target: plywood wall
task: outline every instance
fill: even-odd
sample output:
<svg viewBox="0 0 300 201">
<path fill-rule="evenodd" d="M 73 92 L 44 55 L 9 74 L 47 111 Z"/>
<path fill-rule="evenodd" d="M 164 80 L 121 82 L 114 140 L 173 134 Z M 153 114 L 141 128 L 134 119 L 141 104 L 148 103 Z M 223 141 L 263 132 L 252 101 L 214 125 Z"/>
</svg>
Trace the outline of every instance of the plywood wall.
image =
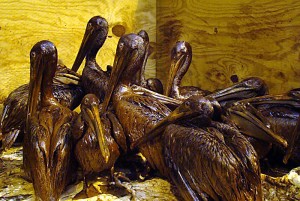
<svg viewBox="0 0 300 201">
<path fill-rule="evenodd" d="M 0 8 L 0 101 L 6 97 L 8 93 L 20 85 L 28 82 L 29 76 L 29 52 L 31 48 L 37 41 L 46 39 L 52 41 L 56 44 L 60 60 L 70 67 L 75 59 L 87 22 L 93 15 L 101 15 L 108 20 L 110 28 L 109 37 L 97 58 L 100 65 L 105 68 L 107 64 L 112 64 L 119 33 L 113 33 L 112 28 L 120 25 L 125 28 L 125 33 L 136 32 L 144 28 L 150 35 L 152 53 L 147 66 L 147 77 L 153 77 L 158 76 L 162 81 L 166 81 L 170 60 L 170 50 L 177 40 L 185 40 L 190 42 L 193 48 L 193 59 L 191 67 L 182 84 L 199 86 L 205 89 L 212 90 L 225 87 L 231 84 L 230 76 L 237 75 L 241 79 L 251 76 L 258 76 L 266 80 L 272 93 L 279 93 L 295 87 L 300 87 L 300 57 L 299 53 L 300 41 L 300 1 L 296 0 L 281 1 L 277 0 L 263 0 L 259 1 L 241 0 L 142 0 L 125 1 L 121 0 L 91 0 L 87 1 L 71 0 L 50 0 L 46 1 L 38 0 L 21 0 L 15 1 L 1 0 Z"/>
<path fill-rule="evenodd" d="M 29 53 L 32 46 L 37 42 L 41 40 L 50 40 L 57 46 L 59 59 L 70 68 L 74 61 L 84 33 L 87 21 L 92 17 L 96 15 L 100 15 L 106 18 L 109 23 L 109 36 L 106 42 L 97 57 L 99 65 L 105 68 L 105 66 L 113 63 L 113 61 L 117 42 L 122 31 L 113 33 L 111 28 L 121 26 L 124 28 L 124 33 L 138 32 L 141 29 L 145 29 L 149 34 L 151 42 L 155 43 L 156 37 L 156 21 L 155 17 L 156 5 L 156 1 L 152 0 L 132 0 L 128 1 L 118 0 L 91 0 L 87 1 L 77 0 L 49 0 L 45 1 L 41 0 L 21 0 L 15 1 L 5 0 L 1 0 L 0 4 L 0 102 L 15 88 L 29 81 Z M 155 61 L 153 58 L 149 60 L 146 73 L 150 76 L 155 76 Z"/>
<path fill-rule="evenodd" d="M 193 60 L 189 71 L 183 81 L 183 85 L 192 85 L 199 86 L 205 89 L 212 90 L 225 87 L 231 84 L 230 76 L 236 75 L 241 79 L 251 76 L 258 76 L 266 80 L 272 93 L 280 93 L 295 87 L 300 87 L 300 1 L 296 0 L 288 0 L 284 1 L 276 0 L 262 0 L 258 1 L 246 0 L 161 0 L 157 2 L 157 42 L 158 46 L 157 50 L 157 71 L 158 77 L 165 81 L 169 65 L 169 54 L 172 47 L 177 40 L 186 40 L 193 46 Z"/>
</svg>

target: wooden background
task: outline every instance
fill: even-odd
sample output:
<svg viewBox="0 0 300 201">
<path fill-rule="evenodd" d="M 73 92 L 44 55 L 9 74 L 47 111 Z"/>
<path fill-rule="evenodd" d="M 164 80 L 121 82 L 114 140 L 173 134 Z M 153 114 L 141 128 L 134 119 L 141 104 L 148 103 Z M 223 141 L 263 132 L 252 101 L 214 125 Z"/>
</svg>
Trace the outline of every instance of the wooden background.
<svg viewBox="0 0 300 201">
<path fill-rule="evenodd" d="M 46 39 L 54 42 L 58 48 L 59 59 L 71 68 L 81 42 L 87 21 L 93 16 L 100 15 L 106 18 L 109 23 L 109 37 L 98 55 L 98 63 L 105 68 L 107 64 L 112 64 L 120 32 L 112 33 L 112 27 L 125 27 L 125 33 L 136 32 L 144 28 L 150 35 L 152 53 L 148 62 L 146 76 L 151 77 L 158 76 L 164 83 L 169 69 L 170 51 L 177 40 L 185 40 L 191 43 L 193 50 L 193 59 L 191 67 L 183 81 L 183 85 L 194 85 L 210 90 L 226 87 L 232 83 L 230 77 L 235 74 L 241 79 L 251 76 L 258 76 L 266 80 L 272 93 L 279 93 L 284 92 L 294 87 L 300 87 L 300 57 L 299 53 L 300 39 L 300 1 L 296 0 L 281 1 L 277 0 L 262 0 L 258 1 L 242 0 L 135 0 L 128 1 L 92 0 L 87 1 L 73 0 L 50 0 L 46 1 L 38 0 L 22 0 L 16 1 L 0 0 L 0 103 L 14 89 L 20 85 L 29 82 L 29 52 L 31 48 L 37 41 Z"/>
<path fill-rule="evenodd" d="M 300 57 L 299 53 L 300 43 L 300 0 L 261 0 L 257 1 L 249 0 L 159 0 L 157 4 L 157 73 L 158 77 L 165 81 L 168 71 L 170 54 L 170 50 L 177 40 L 185 40 L 189 42 L 193 49 L 193 60 L 190 68 L 183 81 L 183 85 L 192 85 L 199 86 L 205 89 L 212 90 L 225 87 L 232 83 L 230 79 L 231 75 L 237 75 L 240 80 L 250 76 L 258 76 L 262 78 L 267 82 L 271 93 L 279 93 L 284 92 L 294 87 L 300 87 Z"/>
<path fill-rule="evenodd" d="M 35 43 L 41 40 L 50 40 L 57 46 L 59 59 L 70 68 L 74 61 L 80 45 L 88 20 L 95 15 L 100 15 L 106 18 L 109 24 L 109 30 L 108 37 L 103 47 L 97 57 L 98 64 L 105 68 L 108 64 L 112 65 L 115 53 L 117 43 L 122 32 L 118 31 L 112 32 L 113 27 L 125 28 L 125 33 L 137 32 L 141 29 L 145 29 L 148 33 L 151 41 L 155 43 L 156 37 L 156 22 L 155 18 L 156 14 L 156 1 L 152 0 L 132 0 L 128 1 L 120 0 L 91 0 L 87 1 L 77 0 L 49 0 L 45 1 L 41 0 L 20 0 L 16 1 L 6 0 L 1 0 L 0 4 L 0 103 L 15 88 L 29 81 L 29 54 L 30 50 Z M 155 76 L 155 61 L 152 55 L 149 60 L 146 72 L 148 76 Z M 82 72 L 82 65 L 79 72 Z"/>
</svg>

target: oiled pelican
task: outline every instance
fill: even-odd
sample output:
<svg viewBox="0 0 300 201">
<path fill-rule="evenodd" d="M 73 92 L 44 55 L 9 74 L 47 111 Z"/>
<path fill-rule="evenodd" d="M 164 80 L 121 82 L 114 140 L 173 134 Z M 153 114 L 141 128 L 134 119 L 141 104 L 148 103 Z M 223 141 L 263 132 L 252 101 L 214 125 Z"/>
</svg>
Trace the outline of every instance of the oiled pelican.
<svg viewBox="0 0 300 201">
<path fill-rule="evenodd" d="M 184 41 L 178 41 L 173 48 L 171 52 L 171 63 L 168 80 L 165 89 L 164 94 L 173 98 L 181 100 L 185 100 L 193 95 L 210 97 L 217 100 L 221 105 L 230 105 L 234 102 L 239 100 L 267 94 L 268 90 L 267 86 L 263 80 L 257 77 L 250 77 L 239 82 L 231 86 L 221 90 L 217 90 L 212 93 L 194 86 L 180 86 L 181 81 L 188 70 L 192 59 L 192 48 L 188 42 Z"/>
<path fill-rule="evenodd" d="M 83 191 L 85 191 L 87 187 L 87 182 L 86 177 L 94 173 L 99 173 L 105 170 L 110 170 L 114 165 L 120 154 L 121 147 L 126 153 L 127 149 L 126 144 L 126 139 L 122 127 L 116 118 L 113 113 L 107 112 L 101 114 L 99 109 L 100 103 L 99 99 L 93 94 L 87 94 L 83 99 L 81 105 L 81 112 L 78 117 L 72 129 L 73 136 L 75 139 L 75 156 L 81 167 L 83 172 L 84 178 L 84 186 Z M 117 144 L 118 141 L 120 145 Z"/>
<path fill-rule="evenodd" d="M 164 95 L 172 97 L 180 100 L 184 100 L 193 95 L 204 96 L 210 94 L 210 92 L 206 91 L 194 86 L 180 86 L 181 82 L 181 81 L 188 70 L 189 69 L 192 58 L 192 48 L 188 42 L 182 41 L 178 41 L 173 48 L 171 52 L 171 65 L 169 71 L 168 78 L 164 92 Z"/>
<path fill-rule="evenodd" d="M 230 125 L 212 120 L 214 110 L 214 106 L 207 99 L 193 96 L 188 99 L 154 127 L 147 132 L 134 146 L 147 142 L 163 132 L 162 142 L 164 145 L 164 157 L 170 172 L 169 176 L 179 189 L 182 196 L 185 200 L 226 200 L 230 201 L 251 200 L 262 200 L 262 195 L 259 160 L 254 149 L 248 140 L 236 129 Z M 194 126 L 191 121 L 193 117 L 197 117 L 202 125 L 199 127 Z"/>
<path fill-rule="evenodd" d="M 77 56 L 75 60 L 73 65 L 72 70 L 76 72 L 80 66 L 81 63 L 86 56 L 86 62 L 82 74 L 82 82 L 84 89 L 87 94 L 91 93 L 96 95 L 102 103 L 108 86 L 108 83 L 110 74 L 110 70 L 106 71 L 102 70 L 102 68 L 97 64 L 96 60 L 96 56 L 98 52 L 103 45 L 107 37 L 108 29 L 108 24 L 105 18 L 98 16 L 93 16 L 87 24 L 86 30 Z"/>
<path fill-rule="evenodd" d="M 103 110 L 106 110 L 109 104 L 110 100 L 112 100 L 112 106 L 124 130 L 125 134 L 128 138 L 130 143 L 133 143 L 137 139 L 144 135 L 147 130 L 151 128 L 159 121 L 170 113 L 170 109 L 156 98 L 150 96 L 151 91 L 147 92 L 147 94 L 138 94 L 134 93 L 131 84 L 135 82 L 135 74 L 140 71 L 141 65 L 136 64 L 145 53 L 146 50 L 144 40 L 139 35 L 133 34 L 129 34 L 127 35 L 123 35 L 120 39 L 117 47 L 115 59 L 109 84 L 109 89 L 106 94 L 103 104 Z M 150 164 L 152 168 L 159 170 L 161 174 L 166 176 L 167 174 L 166 168 L 162 154 L 162 145 L 158 139 L 155 142 L 144 145 L 138 148 Z"/>
<path fill-rule="evenodd" d="M 2 135 L 2 146 L 0 152 L 11 147 L 18 137 L 22 142 L 25 125 L 25 121 L 27 114 L 27 105 L 29 90 L 29 84 L 24 84 L 19 87 L 10 93 L 6 99 L 4 103 L 3 112 L 0 121 L 0 135 Z M 81 76 L 72 71 L 66 67 L 58 63 L 57 68 L 54 79 L 53 88 L 54 86 L 53 93 L 54 97 L 63 105 L 73 110 L 79 105 L 82 98 L 84 94 L 83 89 L 80 85 L 81 80 Z"/>
<path fill-rule="evenodd" d="M 23 160 L 25 173 L 32 179 L 36 197 L 39 200 L 58 200 L 67 183 L 70 164 L 71 142 L 71 127 L 75 118 L 76 113 L 65 107 L 60 104 L 53 95 L 53 78 L 57 68 L 57 50 L 53 43 L 49 41 L 40 41 L 33 46 L 30 53 L 30 74 L 29 93 L 26 124 L 26 131 L 24 137 L 24 141 Z M 40 93 L 40 102 L 39 100 Z"/>
</svg>

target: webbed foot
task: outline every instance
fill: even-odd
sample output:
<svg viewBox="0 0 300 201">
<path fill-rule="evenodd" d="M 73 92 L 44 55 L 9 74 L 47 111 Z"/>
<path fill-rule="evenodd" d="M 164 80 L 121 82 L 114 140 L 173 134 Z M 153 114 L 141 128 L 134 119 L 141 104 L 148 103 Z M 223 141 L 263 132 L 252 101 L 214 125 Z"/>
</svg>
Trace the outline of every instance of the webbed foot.
<svg viewBox="0 0 300 201">
<path fill-rule="evenodd" d="M 128 177 L 126 177 L 125 173 L 121 172 L 116 172 L 114 171 L 114 167 L 112 167 L 111 170 L 111 176 L 113 180 L 111 183 L 113 185 L 120 188 L 124 189 L 127 193 L 131 195 L 130 200 L 136 201 L 137 200 L 135 191 L 132 189 L 131 188 L 129 184 L 130 180 Z"/>
</svg>

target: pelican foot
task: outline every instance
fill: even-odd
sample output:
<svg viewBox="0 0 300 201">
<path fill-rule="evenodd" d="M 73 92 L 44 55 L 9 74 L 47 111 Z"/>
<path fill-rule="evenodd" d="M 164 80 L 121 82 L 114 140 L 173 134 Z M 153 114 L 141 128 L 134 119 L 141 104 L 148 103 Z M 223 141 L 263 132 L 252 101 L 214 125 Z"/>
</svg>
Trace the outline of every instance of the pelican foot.
<svg viewBox="0 0 300 201">
<path fill-rule="evenodd" d="M 123 189 L 125 190 L 127 194 L 131 195 L 130 200 L 135 201 L 137 200 L 136 194 L 135 192 L 131 187 L 129 183 L 131 180 L 127 177 L 126 177 L 125 173 L 121 172 L 114 172 L 114 168 L 112 168 L 111 171 L 112 178 L 113 180 L 110 184 L 121 189 Z"/>
</svg>

